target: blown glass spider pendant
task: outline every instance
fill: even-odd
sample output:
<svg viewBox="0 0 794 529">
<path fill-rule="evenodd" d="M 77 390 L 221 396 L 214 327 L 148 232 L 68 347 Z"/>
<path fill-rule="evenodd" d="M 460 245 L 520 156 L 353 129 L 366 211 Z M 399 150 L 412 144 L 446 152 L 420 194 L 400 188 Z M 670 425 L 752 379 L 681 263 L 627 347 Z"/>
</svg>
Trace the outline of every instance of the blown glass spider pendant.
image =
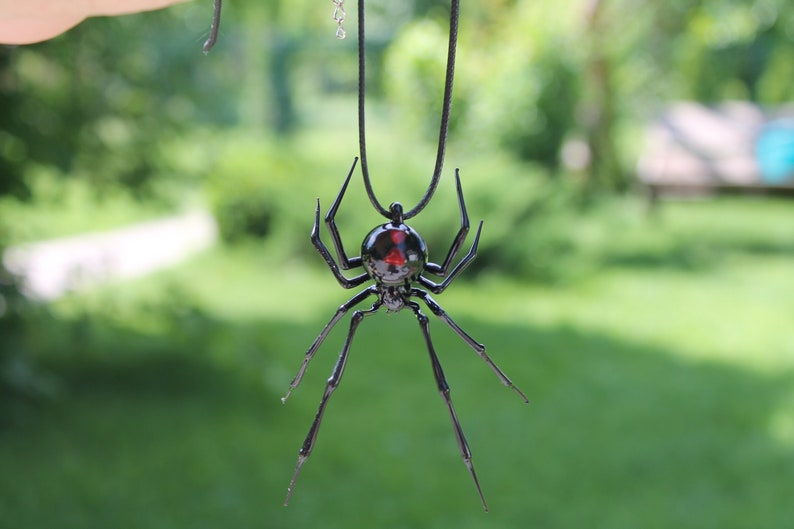
<svg viewBox="0 0 794 529">
<path fill-rule="evenodd" d="M 407 307 L 415 314 L 425 340 L 437 386 L 450 414 L 456 439 L 464 462 L 473 480 L 484 509 L 489 510 L 472 463 L 472 455 L 450 397 L 450 390 L 432 342 L 429 330 L 429 318 L 421 312 L 420 300 L 482 358 L 504 385 L 512 389 L 528 404 L 528 399 L 489 358 L 484 347 L 456 324 L 429 294 L 441 294 L 476 256 L 482 225 L 480 221 L 473 243 L 468 252 L 456 265 L 452 266 L 469 231 L 470 226 L 462 192 L 458 169 L 455 173 L 461 225 L 443 262 L 439 264 L 429 261 L 427 247 L 420 235 L 404 222 L 423 210 L 433 196 L 441 176 L 448 130 L 454 73 L 459 12 L 459 0 L 451 0 L 449 42 L 439 138 L 435 168 L 427 191 L 418 204 L 405 213 L 401 204 L 395 201 L 386 210 L 374 196 L 367 166 L 365 134 L 365 78 L 364 0 L 358 0 L 358 116 L 361 168 L 367 193 L 372 206 L 389 221 L 374 228 L 363 240 L 360 256 L 348 258 L 335 222 L 335 217 L 357 163 L 356 159 L 325 219 L 338 259 L 338 264 L 320 238 L 320 203 L 318 198 L 311 240 L 340 284 L 348 290 L 371 280 L 375 282 L 341 305 L 306 352 L 304 359 L 281 402 L 285 402 L 291 393 L 300 383 L 310 362 L 331 330 L 346 313 L 370 297 L 376 297 L 370 309 L 353 311 L 348 333 L 341 352 L 326 385 L 317 413 L 300 450 L 297 465 L 289 486 L 284 505 L 288 505 L 300 470 L 312 452 L 329 399 L 340 383 L 355 332 L 363 319 L 376 313 L 382 306 L 389 312 L 397 312 Z M 216 42 L 219 30 L 222 0 L 214 0 L 214 11 L 210 34 L 203 51 L 208 52 Z M 334 20 L 338 23 L 337 37 L 343 38 L 345 14 L 342 0 L 334 0 Z M 364 272 L 348 280 L 340 271 L 363 268 Z M 437 283 L 425 277 L 426 273 L 443 279 Z"/>
<path fill-rule="evenodd" d="M 450 390 L 430 336 L 429 319 L 421 310 L 419 299 L 484 360 L 502 383 L 513 390 L 527 403 L 527 398 L 489 358 L 484 347 L 456 324 L 429 294 L 441 294 L 475 257 L 482 227 L 481 221 L 469 252 L 456 264 L 452 265 L 470 229 L 458 171 L 455 173 L 461 225 L 442 264 L 429 261 L 427 247 L 420 235 L 405 222 L 423 210 L 436 190 L 441 175 L 448 130 L 454 73 L 459 9 L 459 0 L 451 0 L 450 17 L 450 32 L 439 138 L 435 167 L 428 189 L 415 207 L 404 212 L 402 205 L 394 201 L 387 210 L 379 203 L 372 189 L 366 157 L 365 126 L 365 89 L 364 0 L 358 0 L 358 116 L 361 169 L 368 197 L 376 211 L 388 220 L 375 228 L 363 239 L 360 256 L 347 257 L 335 220 L 335 216 L 356 166 L 356 158 L 325 220 L 337 256 L 338 264 L 320 238 L 320 203 L 318 198 L 311 240 L 340 284 L 348 290 L 369 281 L 374 283 L 342 304 L 309 348 L 299 369 L 282 401 L 299 385 L 311 360 L 331 330 L 346 313 L 370 297 L 376 298 L 368 310 L 357 309 L 352 313 L 349 330 L 340 354 L 326 385 L 318 410 L 300 450 L 297 464 L 284 503 L 288 506 L 299 472 L 314 448 L 323 416 L 330 398 L 339 385 L 344 371 L 355 332 L 363 319 L 376 313 L 382 306 L 390 313 L 407 308 L 415 314 L 425 340 L 437 386 L 451 417 L 454 433 L 464 462 L 473 480 L 484 509 L 489 510 L 472 463 L 472 455 L 450 397 Z M 342 274 L 342 270 L 349 270 L 363 267 L 363 273 L 349 279 Z M 438 283 L 426 278 L 426 273 L 443 279 Z"/>
<path fill-rule="evenodd" d="M 340 384 L 356 329 L 365 317 L 375 314 L 383 306 L 390 312 L 396 312 L 408 307 L 416 316 L 425 340 L 437 386 L 450 414 L 456 439 L 463 459 L 472 477 L 485 510 L 487 505 L 472 463 L 472 455 L 450 397 L 450 390 L 430 336 L 428 318 L 414 299 L 422 300 L 429 310 L 445 323 L 484 360 L 504 385 L 512 389 L 527 403 L 527 398 L 491 360 L 485 352 L 485 348 L 455 323 L 427 291 L 437 294 L 441 294 L 475 257 L 482 227 L 481 221 L 469 252 L 454 266 L 450 269 L 469 231 L 469 220 L 466 210 L 458 170 L 455 174 L 461 221 L 461 226 L 442 264 L 429 262 L 427 248 L 419 233 L 404 223 L 403 207 L 397 202 L 391 204 L 389 222 L 376 227 L 365 237 L 361 247 L 361 256 L 348 258 L 334 219 L 355 167 L 355 161 L 335 201 L 324 218 L 337 254 L 338 265 L 320 237 L 320 204 L 318 199 L 311 240 L 340 284 L 347 289 L 356 287 L 371 279 L 374 283 L 340 306 L 307 351 L 302 364 L 282 401 L 286 401 L 292 391 L 300 384 L 309 363 L 335 324 L 350 310 L 372 296 L 377 297 L 370 309 L 353 311 L 348 333 L 341 352 L 326 386 L 319 408 L 299 453 L 299 459 L 285 499 L 285 506 L 289 502 L 298 474 L 314 447 L 325 410 L 331 396 Z M 339 269 L 348 270 L 363 266 L 364 272 L 350 279 L 344 276 Z M 435 283 L 422 274 L 427 273 L 444 278 L 440 283 Z M 428 289 L 416 288 L 416 283 Z"/>
</svg>

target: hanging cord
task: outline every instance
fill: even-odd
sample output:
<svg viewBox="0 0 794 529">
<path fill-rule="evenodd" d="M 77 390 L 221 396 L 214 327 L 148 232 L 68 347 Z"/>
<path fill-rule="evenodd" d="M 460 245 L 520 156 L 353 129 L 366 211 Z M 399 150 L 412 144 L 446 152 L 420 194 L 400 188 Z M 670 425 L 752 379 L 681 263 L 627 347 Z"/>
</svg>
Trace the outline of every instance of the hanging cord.
<svg viewBox="0 0 794 529">
<path fill-rule="evenodd" d="M 203 50 L 206 55 L 212 49 L 216 42 L 218 37 L 222 6 L 222 0 L 215 0 L 214 3 L 213 17 L 211 23 L 210 34 L 203 45 Z"/>
<path fill-rule="evenodd" d="M 213 48 L 216 43 L 218 38 L 222 7 L 222 0 L 214 0 L 214 8 L 209 37 L 206 40 L 203 45 L 203 50 L 206 55 Z M 346 18 L 346 13 L 344 7 L 344 0 L 331 0 L 334 5 L 333 19 L 337 24 L 336 36 L 340 39 L 344 39 L 346 35 L 344 27 L 344 22 Z"/>
<path fill-rule="evenodd" d="M 417 205 L 402 216 L 406 220 L 416 215 L 427 205 L 436 190 L 441 174 L 444 160 L 450 113 L 455 64 L 459 11 L 459 0 L 451 0 L 448 50 L 442 111 L 437 153 L 434 171 L 428 188 L 425 194 Z M 367 193 L 372 204 L 379 213 L 387 218 L 391 218 L 391 212 L 382 206 L 374 195 L 369 175 L 366 153 L 365 126 L 365 58 L 364 7 L 364 0 L 358 0 L 358 60 L 359 66 L 358 105 L 359 142 L 362 173 Z"/>
</svg>

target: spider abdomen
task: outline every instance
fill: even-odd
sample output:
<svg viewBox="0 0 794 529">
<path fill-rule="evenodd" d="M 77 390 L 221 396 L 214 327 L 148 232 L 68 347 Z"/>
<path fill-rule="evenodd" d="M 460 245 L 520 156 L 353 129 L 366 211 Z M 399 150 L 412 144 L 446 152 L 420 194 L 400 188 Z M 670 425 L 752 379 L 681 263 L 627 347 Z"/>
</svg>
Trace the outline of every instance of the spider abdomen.
<svg viewBox="0 0 794 529">
<path fill-rule="evenodd" d="M 425 243 L 416 231 L 404 224 L 387 223 L 377 227 L 370 232 L 363 241 L 361 254 L 364 268 L 376 283 L 388 285 L 402 285 L 415 281 L 422 272 L 427 261 L 427 249 Z"/>
</svg>

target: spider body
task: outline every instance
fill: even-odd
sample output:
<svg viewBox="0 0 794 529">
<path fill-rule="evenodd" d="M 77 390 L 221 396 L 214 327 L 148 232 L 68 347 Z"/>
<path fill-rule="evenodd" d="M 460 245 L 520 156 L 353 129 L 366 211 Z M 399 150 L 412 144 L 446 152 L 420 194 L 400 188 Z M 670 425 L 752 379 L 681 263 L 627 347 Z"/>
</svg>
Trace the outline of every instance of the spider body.
<svg viewBox="0 0 794 529">
<path fill-rule="evenodd" d="M 427 248 L 425 242 L 417 232 L 402 222 L 398 221 L 384 224 L 373 229 L 365 238 L 362 244 L 361 253 L 364 269 L 377 285 L 396 286 L 402 285 L 407 286 L 411 283 L 415 282 L 424 269 L 427 262 Z M 394 203 L 391 208 L 401 210 L 399 203 Z"/>
<path fill-rule="evenodd" d="M 404 222 L 402 206 L 395 202 L 389 207 L 390 221 L 376 227 L 365 237 L 361 247 L 361 256 L 348 258 L 334 219 L 356 165 L 356 159 L 335 201 L 324 218 L 336 252 L 336 261 L 320 237 L 320 205 L 318 200 L 311 237 L 312 242 L 342 287 L 350 289 L 369 281 L 374 283 L 341 305 L 306 352 L 303 362 L 282 401 L 286 400 L 301 381 L 310 362 L 330 331 L 345 314 L 371 296 L 377 297 L 368 310 L 354 310 L 350 322 L 350 328 L 336 364 L 328 381 L 317 413 L 299 453 L 298 463 L 287 493 L 285 505 L 289 502 L 299 471 L 314 447 L 325 410 L 331 396 L 341 381 L 355 332 L 363 319 L 374 314 L 383 306 L 387 312 L 397 312 L 407 307 L 415 314 L 424 337 L 437 387 L 448 408 L 457 442 L 462 457 L 473 479 L 485 510 L 487 506 L 472 463 L 470 450 L 450 397 L 450 390 L 432 342 L 429 330 L 429 320 L 415 299 L 420 300 L 482 358 L 504 385 L 512 389 L 527 403 L 527 398 L 489 358 L 483 345 L 476 341 L 453 321 L 430 295 L 442 293 L 475 257 L 482 227 L 481 221 L 469 252 L 456 265 L 452 265 L 469 231 L 469 221 L 464 202 L 458 170 L 455 175 L 462 224 L 442 264 L 429 262 L 427 247 L 420 235 Z M 341 271 L 362 268 L 364 272 L 348 279 Z M 437 283 L 425 277 L 424 272 L 444 279 Z"/>
<path fill-rule="evenodd" d="M 427 261 L 427 251 L 426 244 L 416 231 L 403 223 L 396 224 L 391 222 L 377 227 L 371 231 L 363 241 L 361 250 L 362 264 L 367 274 L 375 283 L 380 301 L 386 308 L 388 312 L 397 312 L 403 308 L 411 293 L 411 286 L 423 271 Z"/>
</svg>

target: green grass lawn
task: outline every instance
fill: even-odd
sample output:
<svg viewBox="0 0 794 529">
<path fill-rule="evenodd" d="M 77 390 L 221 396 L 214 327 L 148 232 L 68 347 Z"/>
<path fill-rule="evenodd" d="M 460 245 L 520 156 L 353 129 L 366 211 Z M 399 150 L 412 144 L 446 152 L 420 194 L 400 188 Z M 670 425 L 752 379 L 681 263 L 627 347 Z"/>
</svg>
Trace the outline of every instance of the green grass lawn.
<svg viewBox="0 0 794 529">
<path fill-rule="evenodd" d="M 474 336 L 531 400 L 529 407 L 499 383 L 484 363 L 438 320 L 431 317 L 431 329 L 491 512 L 485 514 L 459 455 L 444 406 L 436 390 L 419 328 L 410 312 L 367 318 L 358 331 L 343 383 L 330 402 L 316 449 L 305 465 L 289 507 L 281 506 L 296 458 L 347 329 L 347 318 L 332 332 L 301 385 L 284 406 L 279 402 L 305 351 L 339 304 L 350 297 L 315 260 L 281 262 L 252 247 L 219 248 L 171 272 L 58 302 L 35 335 L 40 365 L 53 375 L 58 388 L 53 399 L 6 401 L 0 404 L 0 522 L 2 528 L 440 528 L 538 528 L 783 529 L 794 519 L 794 262 L 794 222 L 790 202 L 736 199 L 665 204 L 655 217 L 645 216 L 632 204 L 615 203 L 610 214 L 595 214 L 570 230 L 601 229 L 607 233 L 586 272 L 558 285 L 531 284 L 504 277 L 496 267 L 457 283 L 436 299 Z"/>
</svg>

